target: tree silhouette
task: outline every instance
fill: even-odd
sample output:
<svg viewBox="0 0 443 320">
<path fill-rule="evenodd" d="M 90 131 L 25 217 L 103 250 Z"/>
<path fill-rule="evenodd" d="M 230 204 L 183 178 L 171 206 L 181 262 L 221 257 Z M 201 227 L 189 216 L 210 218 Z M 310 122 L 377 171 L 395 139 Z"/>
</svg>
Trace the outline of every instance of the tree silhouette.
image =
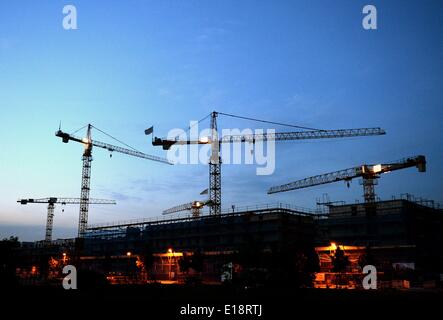
<svg viewBox="0 0 443 320">
<path fill-rule="evenodd" d="M 153 266 L 154 260 L 153 252 L 150 245 L 148 244 L 146 244 L 143 249 L 143 250 L 140 255 L 140 259 L 141 259 L 144 265 L 146 271 L 147 271 Z"/>
<path fill-rule="evenodd" d="M 185 283 L 189 285 L 195 285 L 201 283 L 201 272 L 203 271 L 204 261 L 204 256 L 198 249 L 191 255 L 184 254 L 182 258 L 178 262 L 179 267 L 182 272 L 186 275 L 185 279 Z M 199 276 L 195 274 L 191 275 L 189 273 L 190 269 L 192 269 L 196 272 L 200 274 Z"/>
<path fill-rule="evenodd" d="M 319 271 L 319 259 L 312 244 L 298 240 L 279 244 L 275 244 L 265 249 L 261 242 L 250 239 L 237 253 L 234 257 L 234 261 L 242 266 L 243 270 L 238 276 L 238 280 L 246 284 L 255 285 L 260 284 L 277 287 L 288 286 L 297 288 L 300 287 L 311 287 L 314 279 L 314 273 Z"/>
<path fill-rule="evenodd" d="M 369 265 L 374 265 L 374 267 L 377 263 L 376 259 L 373 254 L 371 249 L 370 246 L 367 246 L 364 253 L 361 255 L 360 255 L 358 263 L 361 268 L 363 269 L 364 266 Z"/>
<path fill-rule="evenodd" d="M 344 251 L 339 248 L 341 247 L 338 247 L 335 252 L 335 254 L 333 258 L 333 271 L 336 272 L 342 272 L 346 271 L 346 268 L 349 264 L 349 260 L 347 256 L 345 256 Z"/>
<path fill-rule="evenodd" d="M 339 248 L 341 247 L 338 247 L 335 252 L 335 254 L 333 257 L 333 271 L 338 273 L 336 280 L 337 282 L 337 287 L 338 289 L 340 282 L 341 284 L 342 277 L 341 273 L 347 270 L 346 269 L 346 268 L 349 264 L 349 260 L 347 256 L 345 256 L 344 251 Z"/>
<path fill-rule="evenodd" d="M 183 257 L 178 261 L 179 267 L 181 272 L 188 274 L 189 270 L 191 266 L 191 260 L 189 256 L 185 253 L 184 253 Z"/>
<path fill-rule="evenodd" d="M 9 287 L 17 285 L 17 280 L 15 272 L 18 263 L 14 250 L 20 246 L 20 244 L 18 241 L 18 237 L 12 237 L 6 238 L 0 241 L 0 281 L 1 285 L 5 287 Z"/>
<path fill-rule="evenodd" d="M 235 260 L 244 268 L 255 268 L 262 267 L 263 261 L 263 248 L 261 244 L 257 241 L 256 241 L 251 237 L 240 247 L 235 256 Z"/>
<path fill-rule="evenodd" d="M 197 272 L 202 272 L 203 270 L 204 259 L 204 255 L 198 250 L 194 252 L 191 258 L 190 264 L 190 268 L 194 269 Z"/>
</svg>

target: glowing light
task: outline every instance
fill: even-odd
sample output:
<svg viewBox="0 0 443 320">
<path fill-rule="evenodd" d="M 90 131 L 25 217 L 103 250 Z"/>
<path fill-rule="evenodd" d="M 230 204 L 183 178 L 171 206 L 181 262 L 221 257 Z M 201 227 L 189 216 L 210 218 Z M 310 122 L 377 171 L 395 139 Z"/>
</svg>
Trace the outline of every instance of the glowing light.
<svg viewBox="0 0 443 320">
<path fill-rule="evenodd" d="M 173 252 L 172 248 L 169 248 L 168 250 L 168 254 L 169 252 L 170 254 Z"/>
<path fill-rule="evenodd" d="M 132 254 L 129 250 L 126 254 L 129 258 Z"/>
<path fill-rule="evenodd" d="M 380 164 L 376 165 L 374 165 L 373 168 L 373 172 L 376 173 L 381 172 L 382 170 L 382 165 Z"/>
<path fill-rule="evenodd" d="M 205 136 L 206 137 L 201 137 L 199 140 L 200 143 L 208 143 L 209 141 L 209 137 Z"/>
<path fill-rule="evenodd" d="M 332 250 L 336 250 L 337 248 L 337 247 L 336 243 L 332 242 L 330 244 L 330 249 Z"/>
</svg>

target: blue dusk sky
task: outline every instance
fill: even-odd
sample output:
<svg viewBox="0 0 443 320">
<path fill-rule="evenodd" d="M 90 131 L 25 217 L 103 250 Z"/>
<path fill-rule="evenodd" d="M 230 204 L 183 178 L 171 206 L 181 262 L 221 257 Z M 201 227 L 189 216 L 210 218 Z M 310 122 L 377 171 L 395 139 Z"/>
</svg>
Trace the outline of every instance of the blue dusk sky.
<svg viewBox="0 0 443 320">
<path fill-rule="evenodd" d="M 46 216 L 46 205 L 18 205 L 16 199 L 55 196 L 78 197 L 80 193 L 82 145 L 75 143 L 63 144 L 54 134 L 61 120 L 63 130 L 70 132 L 90 123 L 148 154 L 165 155 L 162 149 L 153 147 L 142 131 L 153 124 L 157 136 L 165 136 L 172 128 L 186 128 L 191 120 L 199 120 L 213 110 L 262 119 L 324 129 L 382 126 L 388 133 L 384 136 L 298 142 L 282 142 L 277 144 L 275 173 L 268 176 L 257 176 L 253 165 L 223 165 L 223 206 L 281 202 L 314 208 L 316 198 L 327 192 L 332 200 L 362 201 L 362 188 L 356 179 L 349 189 L 341 182 L 302 190 L 272 195 L 265 194 L 269 187 L 310 176 L 368 163 L 380 163 L 418 154 L 426 155 L 428 162 L 428 172 L 420 173 L 414 168 L 383 175 L 376 190 L 379 197 L 386 200 L 405 192 L 442 202 L 443 156 L 441 127 L 443 112 L 443 1 L 370 1 L 377 9 L 378 30 L 364 30 L 362 25 L 364 1 L 227 1 L 31 1 L 0 1 L 0 208 L 0 237 L 18 235 L 22 241 L 43 239 Z M 208 168 L 205 164 L 170 166 L 115 153 L 111 159 L 108 152 L 94 148 L 90 197 L 116 199 L 117 206 L 90 206 L 89 222 L 94 223 L 158 216 L 164 208 L 204 197 L 198 193 L 208 187 Z M 56 207 L 54 222 L 54 238 L 72 237 L 77 234 L 78 206 Z M 62 9 L 67 3 L 77 7 L 78 30 L 64 30 Z M 220 128 L 259 128 L 262 124 L 220 116 Z M 116 144 L 111 139 L 94 130 L 93 139 Z M 291 128 L 274 126 L 276 130 L 287 131 Z M 201 124 L 201 129 L 210 125 L 207 121 Z"/>
</svg>

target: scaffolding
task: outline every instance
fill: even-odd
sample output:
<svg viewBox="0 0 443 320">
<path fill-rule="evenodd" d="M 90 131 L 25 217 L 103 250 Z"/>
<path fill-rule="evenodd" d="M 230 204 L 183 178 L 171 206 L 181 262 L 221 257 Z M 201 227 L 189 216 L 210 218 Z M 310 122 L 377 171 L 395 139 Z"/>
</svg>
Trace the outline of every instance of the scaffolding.
<svg viewBox="0 0 443 320">
<path fill-rule="evenodd" d="M 178 213 L 173 215 L 163 216 L 158 216 L 149 218 L 111 222 L 93 225 L 89 225 L 86 232 L 85 237 L 90 239 L 95 238 L 107 239 L 125 237 L 133 230 L 142 230 L 149 226 L 162 225 L 169 225 L 177 223 L 193 222 L 198 221 L 208 221 L 214 219 L 214 216 L 210 215 L 209 211 L 204 211 L 199 218 L 185 213 Z M 280 203 L 272 203 L 270 204 L 265 204 L 245 206 L 233 206 L 223 209 L 217 219 L 221 219 L 229 217 L 240 216 L 249 214 L 258 215 L 269 213 L 284 213 L 292 215 L 307 216 L 317 219 L 324 218 L 325 214 L 316 210 L 288 204 Z"/>
</svg>

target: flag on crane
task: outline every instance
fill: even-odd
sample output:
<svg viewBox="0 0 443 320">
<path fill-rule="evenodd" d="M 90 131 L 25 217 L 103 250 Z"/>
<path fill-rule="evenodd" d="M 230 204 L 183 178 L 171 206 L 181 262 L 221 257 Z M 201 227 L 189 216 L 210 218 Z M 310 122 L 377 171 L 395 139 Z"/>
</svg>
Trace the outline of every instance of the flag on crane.
<svg viewBox="0 0 443 320">
<path fill-rule="evenodd" d="M 209 192 L 208 188 L 204 190 L 199 194 L 202 195 L 208 194 L 208 190 Z"/>
<path fill-rule="evenodd" d="M 153 133 L 153 126 L 151 126 L 151 127 L 147 129 L 143 132 L 145 132 L 145 135 L 149 135 Z"/>
</svg>

